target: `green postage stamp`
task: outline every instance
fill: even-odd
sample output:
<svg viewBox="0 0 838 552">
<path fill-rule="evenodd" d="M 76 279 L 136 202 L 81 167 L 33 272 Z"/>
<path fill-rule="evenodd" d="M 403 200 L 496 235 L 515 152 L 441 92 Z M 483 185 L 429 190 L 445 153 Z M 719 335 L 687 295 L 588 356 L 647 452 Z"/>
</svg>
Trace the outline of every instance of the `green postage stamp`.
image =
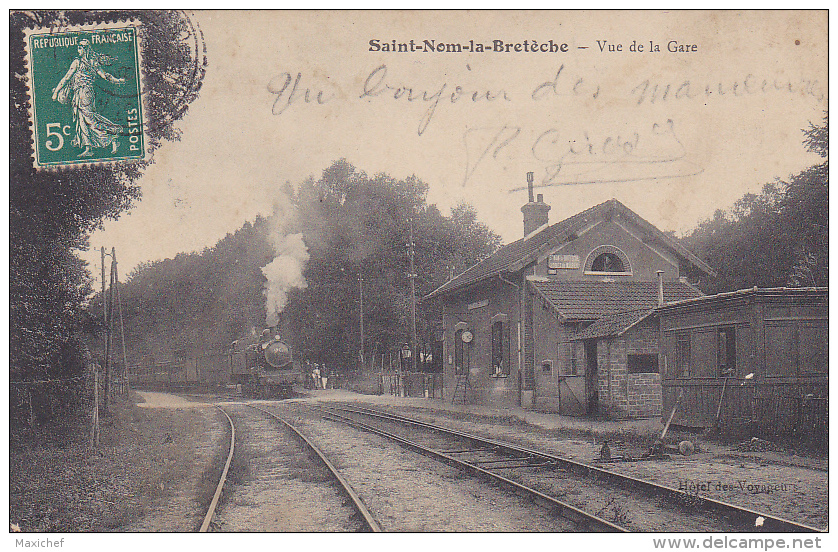
<svg viewBox="0 0 838 552">
<path fill-rule="evenodd" d="M 83 27 L 55 29 L 29 29 L 26 34 L 26 49 L 29 75 L 30 113 L 33 136 L 36 168 L 45 168 L 144 159 L 146 148 L 144 130 L 140 38 L 137 24 L 115 23 Z"/>
</svg>

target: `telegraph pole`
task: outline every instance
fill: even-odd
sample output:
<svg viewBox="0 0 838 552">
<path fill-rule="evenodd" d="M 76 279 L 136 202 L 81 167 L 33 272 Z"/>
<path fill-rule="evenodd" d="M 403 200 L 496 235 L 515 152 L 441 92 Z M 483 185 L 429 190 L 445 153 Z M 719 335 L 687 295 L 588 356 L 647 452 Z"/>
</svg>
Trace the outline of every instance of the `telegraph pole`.
<svg viewBox="0 0 838 552">
<path fill-rule="evenodd" d="M 409 247 L 410 271 L 409 276 L 410 280 L 411 300 L 411 364 L 413 373 L 417 371 L 417 359 L 416 312 L 415 285 L 416 272 L 414 259 L 415 253 L 415 248 L 413 232 L 413 220 L 411 217 L 410 224 L 410 240 Z"/>
<path fill-rule="evenodd" d="M 360 311 L 360 357 L 362 370 L 365 370 L 365 357 L 364 334 L 364 314 L 363 291 L 363 277 L 361 265 L 359 263 L 359 289 Z"/>
<path fill-rule="evenodd" d="M 111 393 L 111 383 L 112 377 L 109 359 L 111 354 L 112 342 L 113 310 L 115 271 L 116 267 L 115 260 L 115 248 L 112 248 L 111 255 L 112 259 L 110 275 L 110 287 L 108 291 L 108 312 L 106 330 L 107 341 L 106 346 L 105 373 L 105 392 L 104 403 L 105 413 L 109 412 Z"/>
<path fill-rule="evenodd" d="M 105 382 L 104 411 L 107 413 L 109 405 L 108 399 L 109 385 L 108 381 L 109 375 L 109 344 L 110 338 L 108 308 L 108 297 L 106 293 L 105 268 L 105 249 L 102 245 L 100 249 L 101 253 L 101 270 L 102 290 L 103 312 L 103 323 L 105 327 L 104 348 L 104 371 L 103 375 Z"/>
</svg>

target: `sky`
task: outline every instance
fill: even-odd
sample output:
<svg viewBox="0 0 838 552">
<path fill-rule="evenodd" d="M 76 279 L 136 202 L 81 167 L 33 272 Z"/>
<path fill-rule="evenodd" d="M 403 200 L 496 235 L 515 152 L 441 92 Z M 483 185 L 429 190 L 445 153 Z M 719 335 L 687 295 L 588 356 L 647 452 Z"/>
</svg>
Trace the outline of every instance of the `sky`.
<svg viewBox="0 0 838 552">
<path fill-rule="evenodd" d="M 551 206 L 550 219 L 553 223 L 614 197 L 662 230 L 687 231 L 720 209 L 777 178 L 784 179 L 820 160 L 802 147 L 802 129 L 821 121 L 827 106 L 827 12 L 692 12 L 288 12 L 189 12 L 203 33 L 209 65 L 200 95 L 179 124 L 182 140 L 162 144 L 139 182 L 144 196 L 135 207 L 91 236 L 91 251 L 81 254 L 98 273 L 98 247 L 116 247 L 122 275 L 138 264 L 209 247 L 260 214 L 268 215 L 283 183 L 295 185 L 342 157 L 368 174 L 384 172 L 398 179 L 414 175 L 429 185 L 428 201 L 445 213 L 462 200 L 475 206 L 479 218 L 509 243 L 523 236 L 521 206 L 527 201 L 526 174 L 533 171 L 536 189 Z"/>
</svg>

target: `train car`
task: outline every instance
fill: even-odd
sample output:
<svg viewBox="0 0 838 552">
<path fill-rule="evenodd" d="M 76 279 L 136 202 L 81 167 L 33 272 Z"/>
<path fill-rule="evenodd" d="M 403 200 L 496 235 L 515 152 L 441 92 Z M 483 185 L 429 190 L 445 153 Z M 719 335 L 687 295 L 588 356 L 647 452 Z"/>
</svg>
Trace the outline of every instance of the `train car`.
<svg viewBox="0 0 838 552">
<path fill-rule="evenodd" d="M 298 362 L 294 359 L 290 345 L 283 341 L 274 327 L 263 331 L 257 342 L 237 341 L 232 344 L 230 362 L 231 369 L 230 382 L 241 386 L 242 392 L 246 397 L 259 398 L 281 397 L 286 398 L 291 396 L 293 385 L 302 383 L 302 372 Z"/>
</svg>

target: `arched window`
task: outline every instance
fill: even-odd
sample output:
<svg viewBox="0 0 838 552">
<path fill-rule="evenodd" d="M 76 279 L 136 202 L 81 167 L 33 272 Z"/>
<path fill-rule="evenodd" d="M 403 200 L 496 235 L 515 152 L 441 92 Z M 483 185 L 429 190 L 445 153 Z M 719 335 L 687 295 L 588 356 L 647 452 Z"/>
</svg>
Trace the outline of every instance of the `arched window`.
<svg viewBox="0 0 838 552">
<path fill-rule="evenodd" d="M 592 264 L 592 271 L 599 272 L 626 272 L 622 261 L 616 254 L 610 253 L 603 253 L 596 257 Z"/>
<path fill-rule="evenodd" d="M 631 274 L 632 270 L 631 264 L 625 253 L 615 246 L 609 245 L 602 245 L 591 251 L 586 260 L 585 267 L 585 273 Z"/>
</svg>

